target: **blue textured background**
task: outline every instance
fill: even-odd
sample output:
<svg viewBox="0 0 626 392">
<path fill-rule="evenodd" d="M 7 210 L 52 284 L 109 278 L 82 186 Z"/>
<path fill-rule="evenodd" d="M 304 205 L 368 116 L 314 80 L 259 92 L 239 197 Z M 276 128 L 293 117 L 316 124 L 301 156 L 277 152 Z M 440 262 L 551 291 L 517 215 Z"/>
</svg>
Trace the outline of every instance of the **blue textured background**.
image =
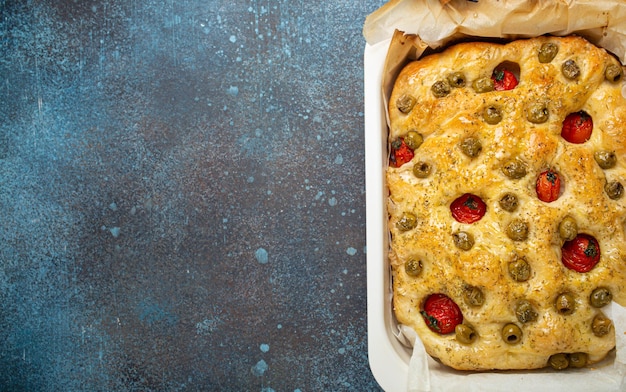
<svg viewBox="0 0 626 392">
<path fill-rule="evenodd" d="M 378 390 L 367 363 L 363 117 L 363 21 L 385 1 L 223 1 L 178 0 L 158 1 L 0 0 L 0 389 L 4 391 L 178 391 L 233 390 L 266 391 Z"/>
</svg>

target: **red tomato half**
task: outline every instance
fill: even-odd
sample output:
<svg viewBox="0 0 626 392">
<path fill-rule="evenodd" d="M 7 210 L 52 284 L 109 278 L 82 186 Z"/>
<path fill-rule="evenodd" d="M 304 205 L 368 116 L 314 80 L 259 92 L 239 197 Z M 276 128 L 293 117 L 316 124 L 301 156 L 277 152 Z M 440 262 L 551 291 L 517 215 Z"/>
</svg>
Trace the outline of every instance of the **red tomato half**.
<svg viewBox="0 0 626 392">
<path fill-rule="evenodd" d="M 496 69 L 493 73 L 491 78 L 494 83 L 494 89 L 497 91 L 502 91 L 514 89 L 518 85 L 518 81 L 513 73 L 506 69 Z"/>
<path fill-rule="evenodd" d="M 423 310 L 421 313 L 427 325 L 431 330 L 440 334 L 446 334 L 454 332 L 456 325 L 463 323 L 463 316 L 459 307 L 452 299 L 443 294 L 433 294 L 428 296 L 423 306 Z"/>
<path fill-rule="evenodd" d="M 568 115 L 563 122 L 561 136 L 570 143 L 579 144 L 586 142 L 591 136 L 593 128 L 593 121 L 591 116 L 584 111 L 579 111 Z"/>
<path fill-rule="evenodd" d="M 484 215 L 486 211 L 486 205 L 479 197 L 472 194 L 466 193 L 452 202 L 450 207 L 453 218 L 461 223 L 473 223 L 481 219 Z"/>
<path fill-rule="evenodd" d="M 536 190 L 538 198 L 542 201 L 547 202 L 552 202 L 558 199 L 560 192 L 561 183 L 559 174 L 556 171 L 548 170 L 541 173 L 537 179 L 536 184 Z"/>
<path fill-rule="evenodd" d="M 562 263 L 568 268 L 581 273 L 588 272 L 599 262 L 601 253 L 599 244 L 595 238 L 587 234 L 578 234 L 573 240 L 565 242 L 562 248 Z"/>
<path fill-rule="evenodd" d="M 412 160 L 414 156 L 414 152 L 408 147 L 402 138 L 400 138 L 391 144 L 390 165 L 394 167 L 399 167 Z"/>
</svg>

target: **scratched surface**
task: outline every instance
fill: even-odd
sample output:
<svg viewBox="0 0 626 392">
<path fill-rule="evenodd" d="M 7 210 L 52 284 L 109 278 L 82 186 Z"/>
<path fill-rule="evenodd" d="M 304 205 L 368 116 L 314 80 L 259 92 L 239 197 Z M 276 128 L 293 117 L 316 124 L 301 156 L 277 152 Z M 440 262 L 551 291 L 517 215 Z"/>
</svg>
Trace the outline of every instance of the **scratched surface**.
<svg viewBox="0 0 626 392">
<path fill-rule="evenodd" d="M 268 391 L 379 390 L 367 363 L 362 55 L 365 43 L 360 32 L 365 17 L 384 1 L 193 0 L 143 1 L 0 0 L 0 391 Z"/>
</svg>

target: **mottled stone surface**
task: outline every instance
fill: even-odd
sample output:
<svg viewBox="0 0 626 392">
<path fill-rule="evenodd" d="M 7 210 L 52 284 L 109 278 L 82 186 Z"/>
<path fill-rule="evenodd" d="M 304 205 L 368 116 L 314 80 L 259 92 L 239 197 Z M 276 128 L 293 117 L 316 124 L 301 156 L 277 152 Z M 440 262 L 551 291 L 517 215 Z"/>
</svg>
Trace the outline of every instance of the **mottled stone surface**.
<svg viewBox="0 0 626 392">
<path fill-rule="evenodd" d="M 378 390 L 367 361 L 363 107 L 363 22 L 383 1 L 278 1 L 0 0 L 0 391 L 267 391 Z"/>
</svg>

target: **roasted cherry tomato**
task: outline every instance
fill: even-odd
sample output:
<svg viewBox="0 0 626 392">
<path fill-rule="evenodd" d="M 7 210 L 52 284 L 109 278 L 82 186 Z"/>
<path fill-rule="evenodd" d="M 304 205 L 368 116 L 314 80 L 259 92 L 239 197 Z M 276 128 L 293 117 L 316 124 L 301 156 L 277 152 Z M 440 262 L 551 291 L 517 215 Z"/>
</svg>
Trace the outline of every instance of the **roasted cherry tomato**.
<svg viewBox="0 0 626 392">
<path fill-rule="evenodd" d="M 568 268 L 581 273 L 587 272 L 594 268 L 597 263 L 599 262 L 601 253 L 599 244 L 595 238 L 587 234 L 578 234 L 573 240 L 565 242 L 562 248 L 562 263 Z"/>
<path fill-rule="evenodd" d="M 456 325 L 463 323 L 463 316 L 459 307 L 452 299 L 443 294 L 433 294 L 428 296 L 423 306 L 423 310 L 421 313 L 427 325 L 431 330 L 440 334 L 446 334 L 454 332 Z"/>
<path fill-rule="evenodd" d="M 513 73 L 506 69 L 495 69 L 491 77 L 494 83 L 494 89 L 497 91 L 502 91 L 514 89 L 518 85 L 518 81 Z"/>
<path fill-rule="evenodd" d="M 461 223 L 473 223 L 481 219 L 484 215 L 486 211 L 486 205 L 479 197 L 472 194 L 466 193 L 452 202 L 450 207 L 453 218 Z"/>
<path fill-rule="evenodd" d="M 561 183 L 559 174 L 556 171 L 548 170 L 541 173 L 537 179 L 536 184 L 536 191 L 537 195 L 540 200 L 548 203 L 557 200 L 559 196 Z"/>
<path fill-rule="evenodd" d="M 579 144 L 586 142 L 591 136 L 593 128 L 593 121 L 590 115 L 583 111 L 575 112 L 568 115 L 563 122 L 561 136 L 570 143 Z"/>
<path fill-rule="evenodd" d="M 390 165 L 394 167 L 399 167 L 412 160 L 414 156 L 414 152 L 408 147 L 403 138 L 400 138 L 395 141 L 391 143 Z"/>
</svg>

